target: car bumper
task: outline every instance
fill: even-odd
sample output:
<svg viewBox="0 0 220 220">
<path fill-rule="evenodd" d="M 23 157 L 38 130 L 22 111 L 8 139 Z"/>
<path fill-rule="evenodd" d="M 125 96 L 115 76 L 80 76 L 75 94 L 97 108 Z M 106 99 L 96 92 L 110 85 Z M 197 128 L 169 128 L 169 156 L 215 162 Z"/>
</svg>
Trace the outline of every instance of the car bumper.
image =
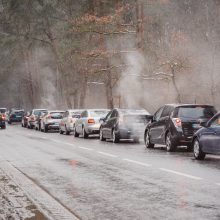
<svg viewBox="0 0 220 220">
<path fill-rule="evenodd" d="M 178 145 L 187 145 L 191 143 L 193 138 L 193 135 L 184 135 L 183 132 L 178 132 L 173 135 L 173 139 L 177 144 Z"/>
<path fill-rule="evenodd" d="M 0 121 L 0 127 L 3 126 L 7 125 L 6 124 L 5 121 Z"/>
<path fill-rule="evenodd" d="M 144 136 L 144 131 L 142 130 L 134 130 L 127 128 L 118 128 L 120 129 L 116 130 L 116 135 L 118 136 L 122 139 L 127 139 L 140 138 Z"/>
<path fill-rule="evenodd" d="M 46 124 L 47 128 L 50 130 L 59 130 L 59 122 L 58 124 L 56 123 L 50 123 Z"/>
<path fill-rule="evenodd" d="M 95 125 L 91 125 L 87 126 L 86 132 L 89 134 L 99 134 L 100 132 L 100 124 L 93 124 Z"/>
</svg>

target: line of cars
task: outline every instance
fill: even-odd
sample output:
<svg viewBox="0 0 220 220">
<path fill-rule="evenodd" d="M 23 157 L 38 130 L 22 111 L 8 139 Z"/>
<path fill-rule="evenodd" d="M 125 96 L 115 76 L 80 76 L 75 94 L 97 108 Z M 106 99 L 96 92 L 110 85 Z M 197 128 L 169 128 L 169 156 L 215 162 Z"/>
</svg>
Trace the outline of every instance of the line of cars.
<svg viewBox="0 0 220 220">
<path fill-rule="evenodd" d="M 170 152 L 174 151 L 180 146 L 186 146 L 188 151 L 193 151 L 195 159 L 204 159 L 206 154 L 220 154 L 220 113 L 217 112 L 214 106 L 208 105 L 184 104 L 168 104 L 158 109 L 154 115 L 152 115 L 144 109 L 121 109 L 117 108 L 112 110 L 104 109 L 76 109 L 64 111 L 49 111 L 45 109 L 34 109 L 30 112 L 26 113 L 22 119 L 22 126 L 31 129 L 35 128 L 35 129 L 43 132 L 47 132 L 51 130 L 57 130 L 61 134 L 69 135 L 72 131 L 76 138 L 81 135 L 83 138 L 87 138 L 91 135 L 98 134 L 101 141 L 111 140 L 115 143 L 117 143 L 124 139 L 131 139 L 135 142 L 139 142 L 140 138 L 144 138 L 146 148 L 153 148 L 157 144 L 165 146 L 167 151 Z"/>
</svg>

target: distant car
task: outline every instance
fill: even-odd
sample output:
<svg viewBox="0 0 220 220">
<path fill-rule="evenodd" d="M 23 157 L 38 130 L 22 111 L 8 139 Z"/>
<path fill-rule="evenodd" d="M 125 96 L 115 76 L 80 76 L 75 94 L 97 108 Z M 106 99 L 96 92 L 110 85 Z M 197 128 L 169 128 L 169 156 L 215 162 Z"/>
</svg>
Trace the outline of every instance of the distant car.
<svg viewBox="0 0 220 220">
<path fill-rule="evenodd" d="M 7 122 L 8 118 L 8 112 L 7 108 L 0 108 L 0 115 L 1 113 L 4 117 L 5 115 L 5 119 Z"/>
<path fill-rule="evenodd" d="M 0 113 L 0 128 L 2 129 L 6 129 L 6 117 L 4 113 Z"/>
<path fill-rule="evenodd" d="M 26 128 L 28 123 L 28 117 L 30 116 L 30 112 L 26 112 L 23 117 L 22 119 L 21 126 Z"/>
<path fill-rule="evenodd" d="M 25 112 L 23 111 L 25 110 L 14 110 L 12 111 L 11 111 L 10 115 L 9 113 L 8 123 L 11 124 L 15 122 L 22 122 L 22 118 L 23 118 Z"/>
<path fill-rule="evenodd" d="M 43 116 L 41 120 L 41 131 L 44 131 L 45 133 L 49 131 L 50 130 L 57 130 L 57 131 L 59 130 L 59 126 L 60 122 L 61 121 L 63 117 L 64 111 L 55 110 L 53 111 L 47 111 Z"/>
<path fill-rule="evenodd" d="M 29 129 L 33 129 L 35 126 L 35 122 L 37 117 L 40 113 L 41 112 L 45 112 L 48 110 L 44 109 L 34 109 L 30 112 L 30 116 L 28 118 L 27 126 Z"/>
<path fill-rule="evenodd" d="M 90 134 L 99 134 L 100 128 L 100 118 L 102 118 L 106 116 L 110 110 L 106 109 L 87 109 L 89 110 L 84 110 L 81 114 L 79 119 L 77 120 L 76 120 L 74 128 L 74 136 L 77 137 L 82 134 L 83 137 L 87 139 Z"/>
<path fill-rule="evenodd" d="M 134 142 L 139 142 L 139 139 L 144 136 L 145 126 L 146 128 L 147 122 L 148 124 L 152 117 L 151 115 L 150 117 L 150 113 L 143 109 L 115 109 L 108 113 L 106 117 L 101 119 L 102 123 L 100 127 L 100 139 L 101 141 L 105 141 L 107 139 L 111 139 L 114 143 L 118 143 L 121 139 L 133 139 Z"/>
<path fill-rule="evenodd" d="M 187 146 L 188 150 L 192 150 L 192 144 L 191 146 L 193 136 L 201 127 L 204 124 L 211 118 L 215 115 L 216 111 L 214 107 L 209 105 L 182 104 L 169 104 L 171 105 L 166 105 L 160 108 L 154 115 L 151 123 L 148 124 L 145 130 L 145 144 L 147 148 L 153 148 L 155 144 L 166 145 L 166 151 L 175 151 L 178 146 Z"/>
<path fill-rule="evenodd" d="M 43 111 L 39 112 L 39 113 L 36 117 L 34 124 L 34 126 L 35 130 L 40 131 L 41 131 L 41 121 L 44 115 L 47 114 L 47 111 Z"/>
<path fill-rule="evenodd" d="M 78 119 L 83 111 L 84 110 L 76 109 L 74 110 L 67 110 L 64 114 L 62 119 L 60 123 L 60 129 L 59 127 L 60 134 L 63 134 L 65 132 L 66 135 L 69 135 L 72 131 L 73 133 L 75 121 Z"/>
<path fill-rule="evenodd" d="M 193 146 L 193 151 L 195 159 L 202 160 L 205 158 L 206 154 L 215 154 L 220 155 L 220 112 L 219 112 L 209 121 L 205 124 L 203 128 L 196 132 L 193 138 L 193 142 L 192 140 Z"/>
</svg>

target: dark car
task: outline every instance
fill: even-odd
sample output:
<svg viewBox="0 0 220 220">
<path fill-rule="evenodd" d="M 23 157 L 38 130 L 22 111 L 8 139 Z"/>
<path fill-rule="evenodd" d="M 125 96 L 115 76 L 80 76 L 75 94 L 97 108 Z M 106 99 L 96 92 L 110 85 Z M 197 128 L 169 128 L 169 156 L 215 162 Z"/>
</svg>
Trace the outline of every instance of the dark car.
<svg viewBox="0 0 220 220">
<path fill-rule="evenodd" d="M 203 125 L 217 113 L 217 112 L 213 106 L 207 105 L 183 104 L 170 104 L 162 107 L 154 114 L 153 118 L 151 123 L 149 123 L 145 130 L 145 134 L 144 138 L 145 140 L 145 144 L 147 148 L 153 148 L 155 144 L 167 145 L 166 146 L 167 151 L 174 151 L 179 146 L 187 146 L 188 150 L 192 150 L 192 144 L 191 146 L 193 136 L 201 127 Z"/>
<path fill-rule="evenodd" d="M 11 124 L 14 122 L 22 122 L 22 119 L 25 113 L 24 110 L 14 110 L 12 111 L 11 111 L 10 115 L 9 113 L 8 123 Z"/>
<path fill-rule="evenodd" d="M 1 113 L 0 114 L 0 127 L 1 129 L 5 129 L 6 127 L 6 118 L 5 114 Z"/>
<path fill-rule="evenodd" d="M 205 158 L 206 154 L 216 154 L 220 155 L 220 112 L 219 112 L 209 121 L 205 124 L 203 128 L 196 132 L 193 139 L 193 149 L 194 157 L 199 160 L 203 160 Z"/>
<path fill-rule="evenodd" d="M 23 117 L 22 119 L 21 126 L 26 128 L 27 127 L 28 119 L 29 115 L 30 117 L 30 112 L 26 112 Z"/>
<path fill-rule="evenodd" d="M 145 110 L 125 109 L 114 109 L 108 113 L 106 117 L 101 119 L 102 123 L 100 127 L 100 140 L 103 141 L 107 139 L 112 139 L 114 143 L 116 143 L 120 141 L 120 139 L 132 139 L 136 142 L 139 142 L 139 137 L 143 136 L 146 125 L 150 120 L 152 116 Z"/>
</svg>

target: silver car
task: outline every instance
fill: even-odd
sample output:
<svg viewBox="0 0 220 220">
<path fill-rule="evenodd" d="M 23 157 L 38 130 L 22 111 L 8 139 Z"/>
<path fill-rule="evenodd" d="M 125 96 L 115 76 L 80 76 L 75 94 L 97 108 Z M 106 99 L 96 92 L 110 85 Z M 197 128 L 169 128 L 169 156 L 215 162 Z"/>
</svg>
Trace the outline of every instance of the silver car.
<svg viewBox="0 0 220 220">
<path fill-rule="evenodd" d="M 59 130 L 59 126 L 60 122 L 61 121 L 63 117 L 64 111 L 55 110 L 53 111 L 47 111 L 47 112 L 42 118 L 40 124 L 41 122 L 41 131 L 46 133 L 50 130 Z"/>
<path fill-rule="evenodd" d="M 80 135 L 81 135 L 85 138 L 89 138 L 87 137 L 91 134 L 99 134 L 100 126 L 100 119 L 106 116 L 110 110 L 106 109 L 87 109 L 89 110 L 84 110 L 81 114 L 80 118 L 77 121 L 76 119 L 74 130 L 74 136 L 77 137 Z"/>
<path fill-rule="evenodd" d="M 63 134 L 65 132 L 66 135 L 69 135 L 72 131 L 73 133 L 75 122 L 80 116 L 83 111 L 84 110 L 77 109 L 73 109 L 75 110 L 67 110 L 64 114 L 62 120 L 60 122 L 59 128 L 60 134 Z"/>
</svg>

